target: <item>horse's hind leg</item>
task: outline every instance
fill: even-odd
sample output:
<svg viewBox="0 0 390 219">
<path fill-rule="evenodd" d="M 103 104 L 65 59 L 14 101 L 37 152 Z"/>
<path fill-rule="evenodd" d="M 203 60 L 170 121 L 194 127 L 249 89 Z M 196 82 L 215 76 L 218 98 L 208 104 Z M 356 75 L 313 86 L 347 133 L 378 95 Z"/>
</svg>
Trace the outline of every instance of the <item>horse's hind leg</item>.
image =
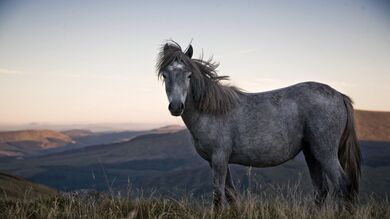
<svg viewBox="0 0 390 219">
<path fill-rule="evenodd" d="M 317 161 L 308 148 L 304 148 L 303 150 L 310 174 L 313 186 L 315 190 L 315 202 L 317 206 L 322 206 L 327 196 L 329 189 L 325 173 L 321 167 L 320 163 Z"/>
<path fill-rule="evenodd" d="M 330 111 L 328 110 L 319 110 L 315 115 L 322 115 L 321 118 L 313 119 L 307 122 L 305 133 L 305 140 L 308 144 L 307 147 L 321 168 L 328 178 L 333 187 L 336 198 L 340 200 L 348 201 L 349 193 L 351 187 L 349 181 L 344 172 L 339 162 L 338 153 L 340 140 L 346 124 L 346 118 L 337 110 Z"/>
<path fill-rule="evenodd" d="M 351 185 L 342 168 L 340 164 L 338 159 L 334 159 L 332 160 L 326 164 L 326 171 L 329 178 L 333 184 L 336 198 L 341 199 L 347 202 L 350 202 L 349 197 L 350 197 L 350 193 Z"/>
<path fill-rule="evenodd" d="M 237 200 L 238 196 L 237 190 L 236 189 L 234 185 L 230 170 L 229 166 L 227 170 L 227 171 L 225 187 L 225 193 L 227 200 L 229 204 L 235 204 Z"/>
<path fill-rule="evenodd" d="M 351 186 L 349 181 L 345 174 L 343 169 L 338 159 L 337 151 L 337 147 L 332 146 L 332 144 L 326 145 L 328 144 L 324 144 L 320 146 L 322 147 L 311 148 L 311 152 L 315 159 L 319 163 L 321 168 L 326 174 L 333 186 L 334 190 L 334 194 L 336 198 L 340 200 L 349 201 L 349 195 Z M 333 145 L 338 145 L 337 143 Z"/>
</svg>

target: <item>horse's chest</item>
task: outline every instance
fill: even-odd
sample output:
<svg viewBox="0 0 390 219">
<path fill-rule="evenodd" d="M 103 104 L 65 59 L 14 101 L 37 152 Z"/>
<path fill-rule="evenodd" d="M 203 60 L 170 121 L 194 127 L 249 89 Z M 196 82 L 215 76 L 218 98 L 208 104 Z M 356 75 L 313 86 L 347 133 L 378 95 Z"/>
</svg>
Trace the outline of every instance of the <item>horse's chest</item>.
<svg viewBox="0 0 390 219">
<path fill-rule="evenodd" d="M 210 160 L 213 152 L 222 146 L 223 146 L 222 141 L 220 138 L 221 135 L 217 133 L 213 133 L 211 130 L 210 132 L 204 133 L 197 133 L 193 136 L 195 149 L 201 157 L 207 160 Z"/>
<path fill-rule="evenodd" d="M 197 139 L 194 138 L 194 145 L 197 152 L 202 158 L 209 161 L 211 159 L 212 149 L 208 144 L 203 143 Z"/>
<path fill-rule="evenodd" d="M 228 126 L 226 126 L 225 120 L 207 117 L 197 120 L 197 122 L 190 125 L 189 128 L 194 141 L 194 145 L 196 150 L 201 157 L 209 161 L 213 152 L 223 150 L 231 145 L 231 140 Z"/>
</svg>

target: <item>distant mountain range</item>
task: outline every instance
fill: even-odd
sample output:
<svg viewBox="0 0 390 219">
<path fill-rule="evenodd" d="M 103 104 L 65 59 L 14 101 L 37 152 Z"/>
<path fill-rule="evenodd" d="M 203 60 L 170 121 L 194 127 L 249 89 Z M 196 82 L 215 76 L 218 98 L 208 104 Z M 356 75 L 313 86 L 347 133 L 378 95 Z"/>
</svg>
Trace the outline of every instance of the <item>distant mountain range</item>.
<svg viewBox="0 0 390 219">
<path fill-rule="evenodd" d="M 211 188 L 211 173 L 207 162 L 201 159 L 195 151 L 189 132 L 184 127 L 171 126 L 142 132 L 95 133 L 84 130 L 72 130 L 60 133 L 72 139 L 74 147 L 66 146 L 59 146 L 65 150 L 53 151 L 33 156 L 6 157 L 0 158 L 0 169 L 26 178 L 34 182 L 44 184 L 63 191 L 71 191 L 85 189 L 114 192 L 125 192 L 131 187 L 133 194 L 150 194 L 154 191 L 160 194 L 172 196 L 184 193 L 192 193 L 196 195 L 210 194 Z M 378 196 L 390 195 L 390 141 L 386 141 L 390 134 L 387 123 L 390 113 L 384 113 L 357 111 L 358 136 L 366 140 L 360 141 L 363 155 L 362 197 L 367 197 L 372 193 Z M 270 188 L 275 185 L 283 185 L 300 182 L 302 189 L 310 190 L 311 186 L 306 165 L 300 153 L 297 157 L 277 167 L 265 168 L 250 168 L 236 165 L 232 165 L 233 176 L 240 189 L 256 190 Z M 377 118 L 376 125 L 369 124 L 371 118 Z"/>
<path fill-rule="evenodd" d="M 98 145 L 118 142 L 127 141 L 136 136 L 145 133 L 145 131 L 131 131 L 109 132 L 92 132 L 88 130 L 69 130 L 61 132 L 50 130 L 32 130 L 12 131 L 0 132 L 0 157 L 4 156 L 11 157 L 19 157 L 34 156 L 51 153 L 68 150 L 94 145 Z"/>
<path fill-rule="evenodd" d="M 24 124 L 6 124 L 0 123 L 0 131 L 7 131 L 12 130 L 16 131 L 23 130 L 52 130 L 59 131 L 75 129 L 82 130 L 89 130 L 93 132 L 119 132 L 127 130 L 137 131 L 148 130 L 166 125 L 165 124 L 157 123 L 149 124 L 151 123 L 133 123 L 129 122 L 119 123 L 99 123 L 81 124 L 77 123 L 69 124 L 42 123 L 36 123 L 32 123 Z"/>
<path fill-rule="evenodd" d="M 24 130 L 22 131 L 14 131 L 0 132 L 0 156 L 19 156 L 38 153 L 39 151 L 51 149 L 61 147 L 68 144 L 72 144 L 74 141 L 68 136 L 62 133 L 50 130 Z"/>
<path fill-rule="evenodd" d="M 32 130 L 10 131 L 0 132 L 0 156 L 25 156 L 38 155 L 61 151 L 94 145 L 105 144 L 129 140 L 135 136 L 146 133 L 146 131 L 137 131 L 93 132 L 89 130 L 81 129 L 73 129 L 64 131 L 42 130 Z M 357 110 L 355 114 L 357 127 L 358 136 L 360 140 L 375 141 L 390 141 L 390 112 L 383 112 L 365 111 Z M 155 133 L 162 132 L 172 132 L 186 128 L 179 126 L 167 126 L 165 127 L 149 131 Z"/>
</svg>

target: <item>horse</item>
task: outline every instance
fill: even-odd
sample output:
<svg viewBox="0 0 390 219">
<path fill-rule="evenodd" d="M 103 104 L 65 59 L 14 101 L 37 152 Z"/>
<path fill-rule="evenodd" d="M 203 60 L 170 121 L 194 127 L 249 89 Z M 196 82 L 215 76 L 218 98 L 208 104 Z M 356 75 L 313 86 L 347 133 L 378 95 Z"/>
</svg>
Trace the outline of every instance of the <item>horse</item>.
<svg viewBox="0 0 390 219">
<path fill-rule="evenodd" d="M 229 164 L 236 164 L 254 167 L 269 167 L 279 165 L 295 157 L 299 152 L 303 152 L 309 171 L 315 193 L 314 199 L 316 204 L 322 205 L 329 192 L 329 184 L 332 184 L 335 198 L 341 202 L 352 203 L 358 195 L 361 163 L 361 155 L 355 130 L 353 102 L 350 98 L 327 85 L 315 82 L 304 82 L 280 89 L 265 92 L 253 93 L 245 92 L 241 89 L 222 82 L 230 78 L 216 74 L 219 64 L 210 59 L 206 60 L 192 58 L 193 48 L 191 44 L 183 51 L 178 43 L 171 40 L 162 45 L 157 61 L 156 68 L 158 78 L 163 78 L 165 89 L 169 102 L 168 108 L 172 116 L 181 116 L 192 137 L 195 148 L 198 154 L 209 163 L 213 174 L 213 200 L 214 206 L 223 206 L 235 202 L 239 195 L 233 183 Z"/>
</svg>

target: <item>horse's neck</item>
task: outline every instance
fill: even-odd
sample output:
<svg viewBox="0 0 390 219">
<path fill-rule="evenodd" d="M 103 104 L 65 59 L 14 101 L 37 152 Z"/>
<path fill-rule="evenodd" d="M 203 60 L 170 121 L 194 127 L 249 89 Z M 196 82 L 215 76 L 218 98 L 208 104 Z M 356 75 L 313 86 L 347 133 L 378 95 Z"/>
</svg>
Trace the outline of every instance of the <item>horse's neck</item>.
<svg viewBox="0 0 390 219">
<path fill-rule="evenodd" d="M 189 130 L 192 131 L 190 130 L 196 127 L 196 126 L 200 121 L 202 114 L 197 108 L 191 94 L 189 94 L 187 99 L 186 102 L 184 111 L 181 117 L 182 117 L 183 121 Z"/>
</svg>

